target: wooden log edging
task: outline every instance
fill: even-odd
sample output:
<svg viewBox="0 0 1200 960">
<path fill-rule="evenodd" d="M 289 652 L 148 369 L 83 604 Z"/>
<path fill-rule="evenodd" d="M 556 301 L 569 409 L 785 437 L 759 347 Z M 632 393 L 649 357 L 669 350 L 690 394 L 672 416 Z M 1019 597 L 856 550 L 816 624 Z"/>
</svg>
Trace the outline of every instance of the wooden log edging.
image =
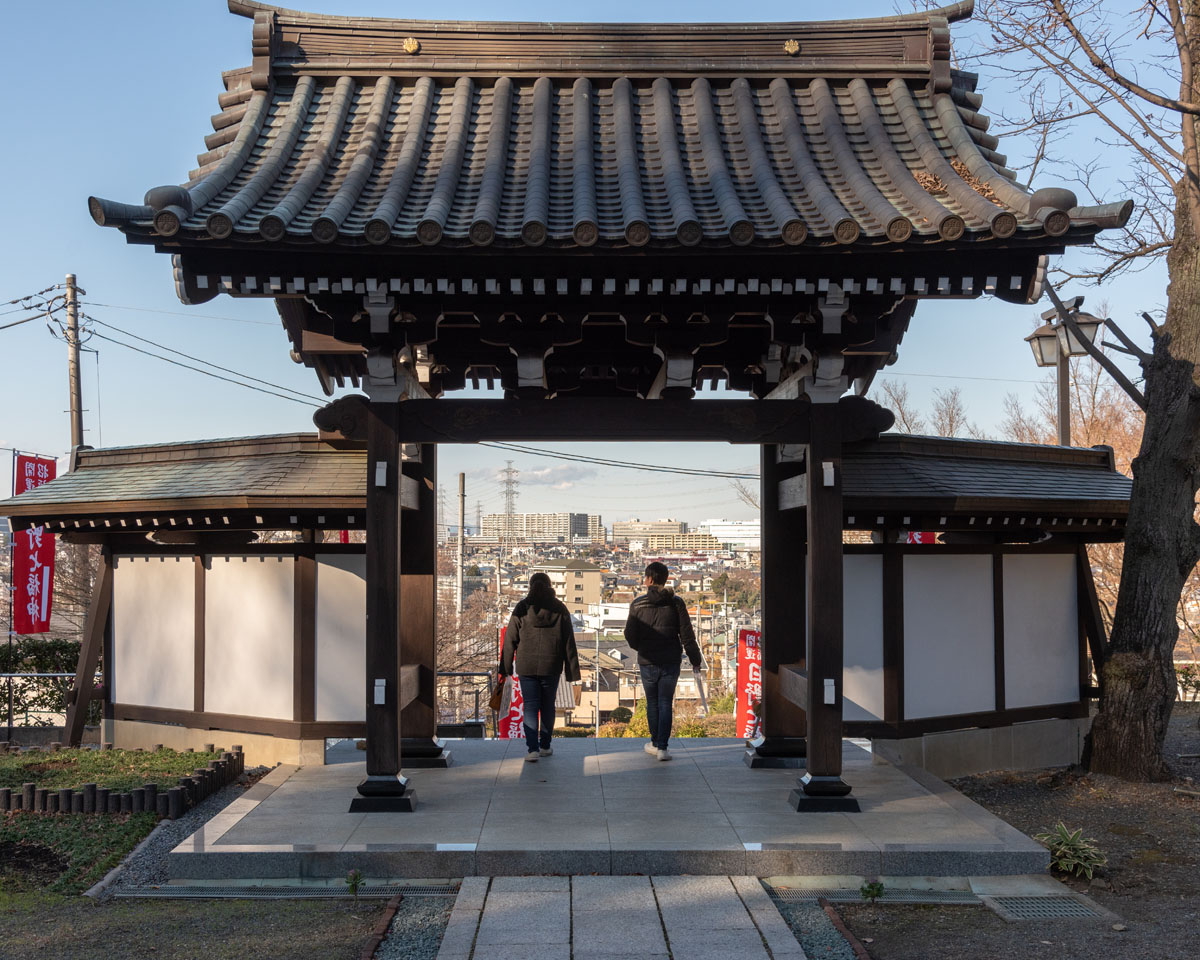
<svg viewBox="0 0 1200 960">
<path fill-rule="evenodd" d="M 0 788 L 0 813 L 17 811 L 46 814 L 67 813 L 105 814 L 148 812 L 156 814 L 160 819 L 177 819 L 195 805 L 238 779 L 246 767 L 241 745 L 236 745 L 230 750 L 221 750 L 220 758 L 209 763 L 206 768 L 195 768 L 192 775 L 179 778 L 179 786 L 161 788 L 155 782 L 123 792 L 88 782 L 79 788 L 47 788 L 30 781 L 16 789 L 8 787 Z"/>
</svg>

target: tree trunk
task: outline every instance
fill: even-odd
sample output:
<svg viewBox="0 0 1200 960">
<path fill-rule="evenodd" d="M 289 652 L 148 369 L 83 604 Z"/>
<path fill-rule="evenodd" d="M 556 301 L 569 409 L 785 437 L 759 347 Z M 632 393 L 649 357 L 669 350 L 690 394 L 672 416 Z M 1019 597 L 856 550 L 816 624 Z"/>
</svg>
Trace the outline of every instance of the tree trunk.
<svg viewBox="0 0 1200 960">
<path fill-rule="evenodd" d="M 1101 706 L 1085 748 L 1084 763 L 1092 770 L 1132 780 L 1154 780 L 1169 777 L 1162 747 L 1177 691 L 1172 653 L 1178 636 L 1177 607 L 1185 579 L 1197 562 L 1200 539 L 1195 519 L 1196 493 L 1200 480 L 1200 390 L 1195 383 L 1197 345 L 1200 341 L 1200 255 L 1182 188 L 1177 202 L 1175 243 L 1168 257 L 1170 278 L 1167 319 L 1163 333 L 1155 338 L 1153 355 L 1144 365 L 1147 407 L 1144 432 L 1138 457 L 1132 462 L 1133 484 L 1125 541 L 1124 562 L 1111 636 L 1101 670 Z"/>
</svg>

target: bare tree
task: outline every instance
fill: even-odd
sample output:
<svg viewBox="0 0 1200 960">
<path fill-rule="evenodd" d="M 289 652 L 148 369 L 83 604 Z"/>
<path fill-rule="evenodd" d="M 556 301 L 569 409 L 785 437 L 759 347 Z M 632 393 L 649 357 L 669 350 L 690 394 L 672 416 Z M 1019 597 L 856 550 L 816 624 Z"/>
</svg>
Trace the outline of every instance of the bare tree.
<svg viewBox="0 0 1200 960">
<path fill-rule="evenodd" d="M 731 485 L 739 500 L 756 510 L 760 510 L 760 504 L 758 491 L 753 489 L 742 480 L 732 480 Z"/>
<path fill-rule="evenodd" d="M 981 438 L 982 434 L 978 427 L 969 421 L 960 387 L 952 387 L 944 390 L 937 389 L 933 390 L 933 407 L 930 420 L 930 425 L 933 433 L 938 436 L 951 437 L 967 436 Z"/>
<path fill-rule="evenodd" d="M 1091 769 L 1133 779 L 1159 779 L 1169 775 L 1162 748 L 1177 689 L 1172 655 L 1179 635 L 1177 612 L 1186 582 L 1200 557 L 1200 528 L 1194 518 L 1200 480 L 1200 392 L 1196 366 L 1200 356 L 1200 90 L 1194 73 L 1200 52 L 1200 0 L 1147 0 L 1125 4 L 1066 0 L 983 0 L 976 12 L 988 29 L 975 58 L 1006 74 L 1026 96 L 1027 115 L 1018 126 L 1040 131 L 1039 170 L 1056 169 L 1093 195 L 1105 177 L 1100 163 L 1120 165 L 1116 179 L 1140 204 L 1117 240 L 1100 242 L 1088 266 L 1071 274 L 1100 281 L 1164 257 L 1169 279 L 1164 324 L 1151 324 L 1152 350 L 1134 352 L 1145 378 L 1145 427 L 1133 469 L 1134 484 L 1126 533 L 1124 563 L 1111 634 L 1100 673 L 1101 703 L 1084 755 Z"/>
<path fill-rule="evenodd" d="M 907 385 L 890 379 L 883 381 L 880 387 L 880 395 L 875 398 L 877 402 L 891 410 L 895 417 L 895 426 L 898 431 L 909 434 L 921 434 L 926 428 L 925 419 L 918 413 L 910 399 Z"/>
</svg>

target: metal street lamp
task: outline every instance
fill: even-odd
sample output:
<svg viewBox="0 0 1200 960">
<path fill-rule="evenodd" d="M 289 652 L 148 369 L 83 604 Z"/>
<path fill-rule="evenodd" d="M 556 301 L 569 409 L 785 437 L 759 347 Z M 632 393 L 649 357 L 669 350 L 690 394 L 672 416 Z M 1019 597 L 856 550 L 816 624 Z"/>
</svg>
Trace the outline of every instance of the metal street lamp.
<svg viewBox="0 0 1200 960">
<path fill-rule="evenodd" d="M 1071 446 L 1070 429 L 1069 357 L 1086 355 L 1090 352 L 1079 337 L 1086 338 L 1088 344 L 1094 344 L 1100 329 L 1107 321 L 1079 311 L 1084 298 L 1079 296 L 1063 303 L 1063 307 L 1069 313 L 1080 336 L 1059 320 L 1058 309 L 1051 309 L 1040 316 L 1046 322 L 1024 339 L 1030 344 L 1038 367 L 1057 367 L 1058 419 L 1058 444 L 1064 446 Z"/>
</svg>

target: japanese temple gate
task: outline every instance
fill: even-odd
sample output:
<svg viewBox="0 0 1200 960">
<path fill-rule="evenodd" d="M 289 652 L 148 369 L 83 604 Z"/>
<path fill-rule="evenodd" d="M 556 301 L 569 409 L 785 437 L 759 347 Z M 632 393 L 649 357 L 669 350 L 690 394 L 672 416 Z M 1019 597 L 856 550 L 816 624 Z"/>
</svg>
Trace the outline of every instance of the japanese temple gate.
<svg viewBox="0 0 1200 960">
<path fill-rule="evenodd" d="M 366 448 L 366 778 L 356 809 L 409 809 L 411 800 L 401 761 L 436 759 L 432 707 L 432 526 L 401 515 L 402 479 L 417 479 L 419 517 L 429 513 L 436 444 L 500 440 L 710 440 L 761 445 L 765 739 L 758 757 L 807 757 L 796 804 L 826 810 L 854 804 L 840 772 L 843 717 L 843 444 L 870 441 L 892 425 L 892 414 L 864 397 L 876 373 L 893 359 L 920 298 L 993 295 L 1017 304 L 1038 300 L 1048 256 L 1126 222 L 1131 203 L 1085 208 L 1066 188 L 1021 186 L 987 129 L 973 75 L 951 70 L 949 23 L 970 15 L 971 2 L 911 15 L 831 23 L 636 25 L 449 23 L 308 15 L 244 0 L 230 0 L 230 11 L 253 19 L 251 67 L 228 72 L 206 151 L 184 185 L 152 188 L 141 205 L 89 199 L 94 220 L 171 256 L 179 297 L 191 305 L 226 295 L 274 298 L 297 360 L 314 369 L 326 391 L 354 383 L 366 396 L 339 398 L 315 417 L 325 437 Z M 480 380 L 502 385 L 504 400 L 451 399 L 448 395 Z M 693 400 L 698 385 L 721 381 L 749 400 Z M 1018 524 L 993 539 L 1033 540 Z M 967 520 L 946 516 L 939 530 Z"/>
</svg>

